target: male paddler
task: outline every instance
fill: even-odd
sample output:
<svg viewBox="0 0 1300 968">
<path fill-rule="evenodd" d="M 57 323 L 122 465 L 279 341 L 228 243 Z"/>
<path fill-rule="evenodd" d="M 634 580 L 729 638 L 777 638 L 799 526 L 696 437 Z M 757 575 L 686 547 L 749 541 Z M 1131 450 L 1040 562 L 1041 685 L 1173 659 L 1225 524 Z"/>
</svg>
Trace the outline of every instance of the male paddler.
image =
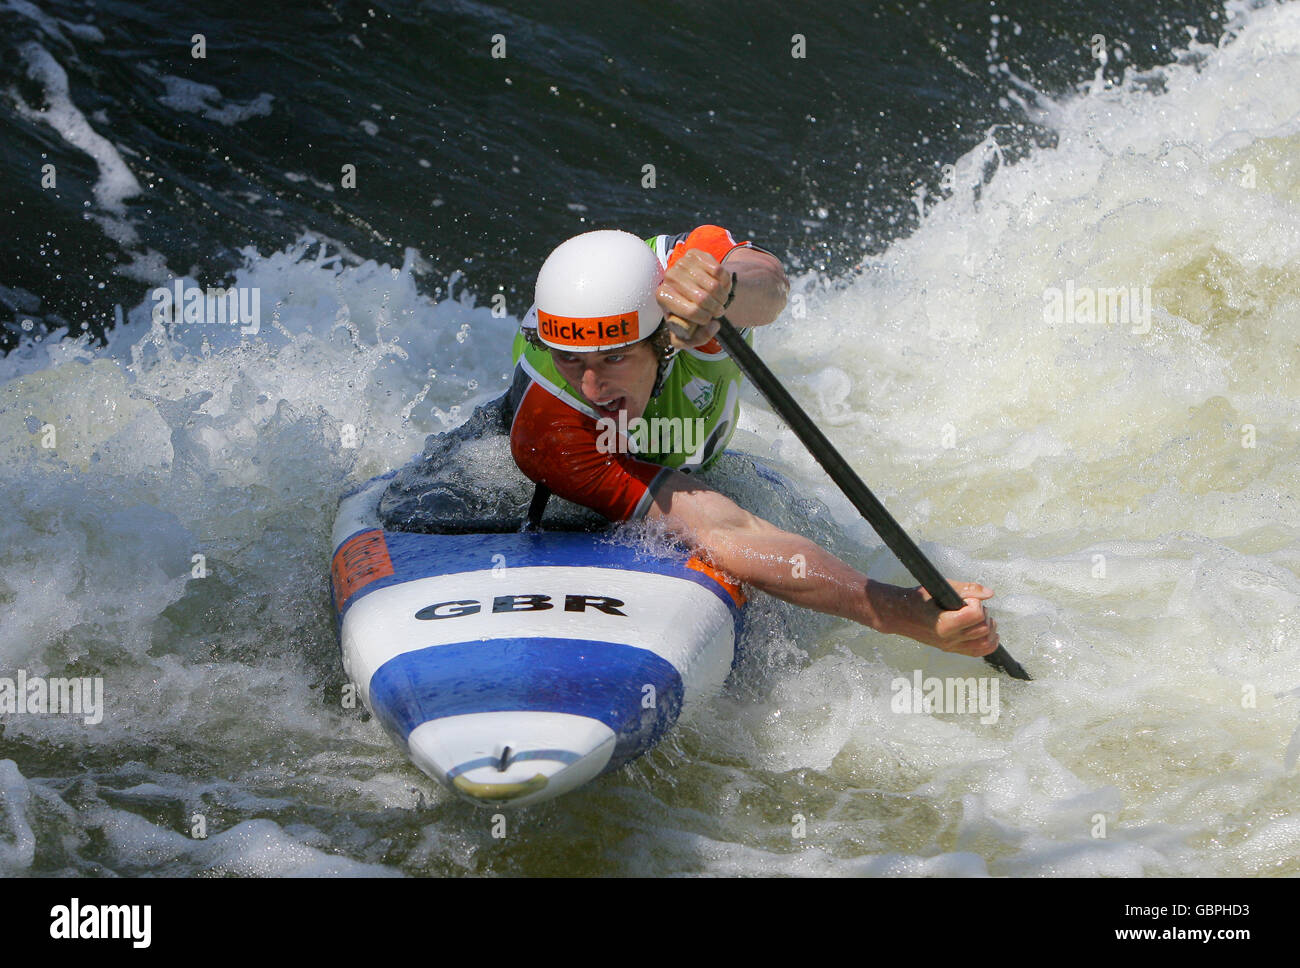
<svg viewBox="0 0 1300 968">
<path fill-rule="evenodd" d="M 510 394 L 512 455 L 523 474 L 559 496 L 592 509 L 616 522 L 649 518 L 703 553 L 715 567 L 746 584 L 791 603 L 849 619 L 885 633 L 903 635 L 945 651 L 984 657 L 998 646 L 997 626 L 980 604 L 994 593 L 980 584 L 953 582 L 966 607 L 942 612 L 923 589 L 895 586 L 872 580 L 810 540 L 775 527 L 704 484 L 690 472 L 707 468 L 724 450 L 737 424 L 741 373 L 714 337 L 724 313 L 742 333 L 775 320 L 787 302 L 788 283 L 778 258 L 714 225 L 702 225 L 687 233 L 644 240 L 622 231 L 595 231 L 569 239 L 551 253 L 538 274 L 535 299 L 514 345 L 515 377 Z"/>
</svg>

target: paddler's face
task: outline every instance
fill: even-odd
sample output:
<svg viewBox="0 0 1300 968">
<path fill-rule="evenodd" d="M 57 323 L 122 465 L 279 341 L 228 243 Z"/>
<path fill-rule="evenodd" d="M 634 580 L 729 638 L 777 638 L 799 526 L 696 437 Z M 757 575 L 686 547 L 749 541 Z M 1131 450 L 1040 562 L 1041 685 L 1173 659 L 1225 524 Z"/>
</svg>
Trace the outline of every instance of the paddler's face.
<svg viewBox="0 0 1300 968">
<path fill-rule="evenodd" d="M 649 402 L 657 374 L 657 355 L 649 340 L 611 351 L 574 353 L 551 348 L 552 359 L 561 375 L 599 415 L 617 418 L 619 410 L 626 410 L 628 421 L 642 416 Z"/>
</svg>

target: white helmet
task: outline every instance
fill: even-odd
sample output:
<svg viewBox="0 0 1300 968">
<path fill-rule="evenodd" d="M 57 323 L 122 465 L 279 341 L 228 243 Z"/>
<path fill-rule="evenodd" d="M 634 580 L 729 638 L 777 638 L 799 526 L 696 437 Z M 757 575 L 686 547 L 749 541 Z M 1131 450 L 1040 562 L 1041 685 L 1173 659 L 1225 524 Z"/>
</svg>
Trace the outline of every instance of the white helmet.
<svg viewBox="0 0 1300 968">
<path fill-rule="evenodd" d="M 537 335 L 546 346 L 571 352 L 592 352 L 623 347 L 645 339 L 657 330 L 664 317 L 655 295 L 665 273 L 657 256 L 645 242 L 627 231 L 603 230 L 583 234 L 565 241 L 550 254 L 539 271 L 536 285 Z"/>
</svg>

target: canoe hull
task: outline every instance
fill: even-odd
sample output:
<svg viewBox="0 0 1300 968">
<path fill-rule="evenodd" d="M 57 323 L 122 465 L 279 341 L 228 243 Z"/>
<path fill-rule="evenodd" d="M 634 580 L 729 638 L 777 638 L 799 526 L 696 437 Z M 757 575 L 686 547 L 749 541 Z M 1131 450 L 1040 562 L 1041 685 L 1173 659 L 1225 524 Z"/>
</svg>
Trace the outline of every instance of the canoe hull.
<svg viewBox="0 0 1300 968">
<path fill-rule="evenodd" d="M 342 500 L 335 530 L 332 581 L 344 668 L 369 709 L 423 771 L 467 800 L 487 806 L 521 806 L 558 796 L 649 751 L 692 706 L 717 694 L 734 663 L 744 601 L 739 589 L 688 554 L 646 550 L 616 543 L 603 534 L 557 532 L 450 535 L 383 531 L 376 506 L 388 478 L 377 478 Z"/>
</svg>

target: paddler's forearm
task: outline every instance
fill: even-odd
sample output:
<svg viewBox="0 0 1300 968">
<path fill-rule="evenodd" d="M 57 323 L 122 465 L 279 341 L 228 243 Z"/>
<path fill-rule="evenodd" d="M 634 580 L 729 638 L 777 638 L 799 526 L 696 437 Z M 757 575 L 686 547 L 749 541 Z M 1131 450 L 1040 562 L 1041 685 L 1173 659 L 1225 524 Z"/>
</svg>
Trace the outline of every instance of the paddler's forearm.
<svg viewBox="0 0 1300 968">
<path fill-rule="evenodd" d="M 790 603 L 854 621 L 887 634 L 901 634 L 927 643 L 933 639 L 933 609 L 916 590 L 875 582 L 809 539 L 785 531 L 736 505 L 733 501 L 679 472 L 670 472 L 660 484 L 648 517 L 662 520 L 669 530 L 705 552 L 716 567 L 742 582 Z"/>
<path fill-rule="evenodd" d="M 741 328 L 767 325 L 776 319 L 784 309 L 788 300 L 789 283 L 778 259 L 765 253 L 750 248 L 736 248 L 722 262 L 722 267 L 736 274 L 735 296 L 726 311 L 727 318 L 736 326 Z"/>
<path fill-rule="evenodd" d="M 923 602 L 914 590 L 876 582 L 808 539 L 778 529 L 759 519 L 760 529 L 740 532 L 716 531 L 705 537 L 705 549 L 716 566 L 748 585 L 787 602 L 858 622 L 885 634 L 924 635 Z"/>
</svg>

